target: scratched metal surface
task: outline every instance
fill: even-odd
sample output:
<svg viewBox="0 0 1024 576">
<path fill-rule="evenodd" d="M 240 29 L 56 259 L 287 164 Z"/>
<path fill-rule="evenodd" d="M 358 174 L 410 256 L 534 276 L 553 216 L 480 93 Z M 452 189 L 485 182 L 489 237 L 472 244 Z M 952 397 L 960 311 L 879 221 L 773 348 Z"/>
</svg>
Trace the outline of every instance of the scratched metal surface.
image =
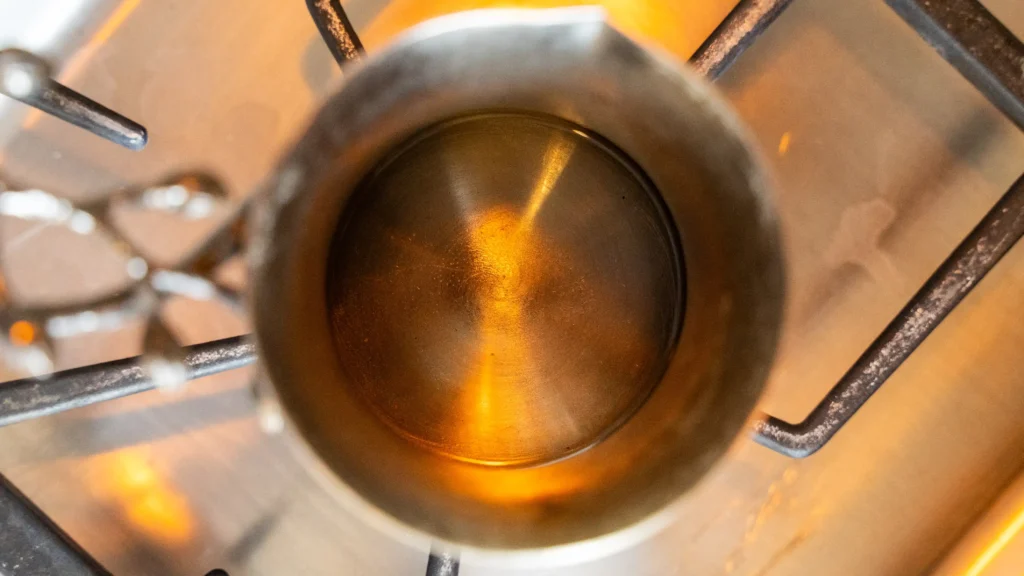
<svg viewBox="0 0 1024 576">
<path fill-rule="evenodd" d="M 798 0 L 721 81 L 721 87 L 750 126 L 776 172 L 790 271 L 790 301 L 782 351 L 762 408 L 788 420 L 798 420 L 814 405 L 953 247 L 1024 169 L 1024 138 L 883 5 L 873 0 Z M 637 547 L 580 565 L 527 571 L 463 565 L 463 574 L 591 574 L 791 576 L 813 574 L 893 576 L 926 572 L 1024 464 L 1024 380 L 1020 376 L 1024 328 L 1024 248 L 1017 246 L 825 450 L 804 461 L 790 461 L 740 438 L 722 464 L 676 507 L 677 522 Z M 425 564 L 424 552 L 405 548 L 355 521 L 315 484 L 280 440 L 259 434 L 243 370 L 209 379 L 177 395 L 150 393 L 0 430 L 0 469 L 117 574 L 197 575 L 219 565 L 242 574 L 420 574 Z M 65 125 L 7 105 L 0 113 L 0 175 L 75 198 L 86 197 L 186 167 L 216 171 L 238 197 L 250 192 L 338 75 L 302 3 L 124 1 L 89 4 L 107 16 L 91 19 L 70 43 L 53 52 L 65 63 L 61 77 L 68 84 L 149 126 L 152 144 L 141 154 L 124 151 Z M 11 265 L 21 272 L 24 298 L 78 295 L 118 283 L 111 255 L 99 246 L 74 244 L 57 232 L 7 226 Z M 181 303 L 170 314 L 190 342 L 229 336 L 246 328 L 225 310 Z M 65 367 L 136 353 L 138 332 L 125 333 L 60 343 L 59 360 Z M 355 25 L 380 38 L 403 17 L 401 0 L 381 12 L 376 2 L 352 0 L 349 7 Z M 153 236 L 153 251 L 167 251 L 197 231 L 175 223 L 139 219 L 136 224 Z M 1024 34 L 1024 7 L 1016 0 L 993 0 L 987 4 L 1019 34 Z M 700 40 L 669 47 L 684 57 Z"/>
</svg>

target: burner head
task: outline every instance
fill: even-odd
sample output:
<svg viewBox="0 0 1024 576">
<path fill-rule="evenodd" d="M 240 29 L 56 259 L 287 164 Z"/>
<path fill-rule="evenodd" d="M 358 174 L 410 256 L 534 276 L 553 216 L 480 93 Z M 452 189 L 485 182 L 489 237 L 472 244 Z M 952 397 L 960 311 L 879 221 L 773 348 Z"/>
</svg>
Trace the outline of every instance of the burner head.
<svg viewBox="0 0 1024 576">
<path fill-rule="evenodd" d="M 563 458 L 592 445 L 610 433 L 644 402 L 663 374 L 678 334 L 683 300 L 681 259 L 675 232 L 650 182 L 628 158 L 598 137 L 574 125 L 549 117 L 521 114 L 475 115 L 441 123 L 412 138 L 377 167 L 350 200 L 330 256 L 328 299 L 341 366 L 363 398 L 390 427 L 416 444 L 451 458 L 491 466 L 537 464 Z"/>
</svg>

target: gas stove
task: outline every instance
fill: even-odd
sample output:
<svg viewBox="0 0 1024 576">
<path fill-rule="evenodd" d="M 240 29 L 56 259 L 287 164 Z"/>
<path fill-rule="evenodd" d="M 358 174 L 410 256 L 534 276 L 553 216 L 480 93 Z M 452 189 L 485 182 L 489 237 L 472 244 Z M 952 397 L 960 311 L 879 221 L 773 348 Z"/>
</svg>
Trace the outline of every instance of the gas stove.
<svg viewBox="0 0 1024 576">
<path fill-rule="evenodd" d="M 790 297 L 781 350 L 762 408 L 769 415 L 751 423 L 753 440 L 740 439 L 711 474 L 675 506 L 675 522 L 635 545 L 581 562 L 545 557 L 506 568 L 461 563 L 460 574 L 967 574 L 974 576 L 1011 573 L 1024 557 L 1021 481 L 1024 381 L 1019 377 L 1024 331 L 1014 319 L 1024 310 L 1024 252 L 1013 246 L 1024 228 L 1024 46 L 1024 4 L 1008 1 L 922 0 L 745 0 L 707 4 L 692 2 L 606 3 L 613 21 L 686 59 L 715 82 L 754 133 L 777 177 L 777 201 L 786 242 Z M 0 573 L 89 573 L 88 555 L 112 573 L 205 575 L 217 567 L 234 574 L 419 574 L 428 563 L 427 551 L 410 549 L 359 523 L 309 478 L 283 443 L 263 434 L 244 368 L 253 355 L 230 301 L 165 298 L 165 320 L 186 345 L 188 377 L 208 376 L 182 389 L 133 395 L 154 387 L 135 359 L 102 362 L 138 353 L 144 327 L 136 323 L 115 332 L 72 330 L 54 343 L 57 368 L 83 367 L 40 381 L 19 380 L 0 386 L 0 470 L 10 481 L 0 493 Z M 0 47 L 26 36 L 20 47 L 62 63 L 55 80 L 101 104 L 99 118 L 116 109 L 125 130 L 107 136 L 132 148 L 144 124 L 150 141 L 142 153 L 119 148 L 60 120 L 0 98 L 0 172 L 10 190 L 39 189 L 88 208 L 114 192 L 166 189 L 214 173 L 226 192 L 211 199 L 210 217 L 185 221 L 133 212 L 110 216 L 125 238 L 145 244 L 150 268 L 227 220 L 342 74 L 335 61 L 358 56 L 361 43 L 371 51 L 398 29 L 440 11 L 472 7 L 472 3 L 358 2 L 310 2 L 319 32 L 303 5 L 83 0 L 66 18 L 72 31 L 55 41 L 32 26 L 0 30 Z M 123 280 L 116 257 L 82 238 L 59 235 L 52 223 L 7 221 L 4 232 L 5 273 L 16 306 L 96 295 Z M 44 522 L 16 533 L 15 522 L 40 518 L 29 499 L 81 548 L 56 538 Z M 44 10 L 14 16 L 37 23 L 54 17 Z M 434 558 L 429 569 L 438 574 L 455 567 Z"/>
</svg>

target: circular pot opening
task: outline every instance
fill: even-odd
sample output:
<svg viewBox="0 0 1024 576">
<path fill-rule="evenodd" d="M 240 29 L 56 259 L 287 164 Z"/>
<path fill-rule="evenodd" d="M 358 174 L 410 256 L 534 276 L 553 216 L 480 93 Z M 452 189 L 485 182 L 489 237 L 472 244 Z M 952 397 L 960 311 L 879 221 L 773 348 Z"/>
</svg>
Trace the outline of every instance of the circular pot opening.
<svg viewBox="0 0 1024 576">
<path fill-rule="evenodd" d="M 356 393 L 392 430 L 417 446 L 444 457 L 487 466 L 533 466 L 564 459 L 601 442 L 640 408 L 664 374 L 680 334 L 684 301 L 684 270 L 678 236 L 655 188 L 631 159 L 601 137 L 561 119 L 530 113 L 498 112 L 468 115 L 433 125 L 396 148 L 364 178 L 346 205 L 334 237 L 327 267 L 327 305 L 338 362 Z"/>
</svg>

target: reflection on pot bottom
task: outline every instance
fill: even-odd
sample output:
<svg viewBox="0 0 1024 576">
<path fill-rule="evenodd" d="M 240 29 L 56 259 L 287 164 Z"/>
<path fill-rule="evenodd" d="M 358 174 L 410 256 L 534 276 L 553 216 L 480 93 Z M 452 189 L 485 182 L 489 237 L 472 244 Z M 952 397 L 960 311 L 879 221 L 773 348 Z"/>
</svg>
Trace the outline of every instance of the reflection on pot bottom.
<svg viewBox="0 0 1024 576">
<path fill-rule="evenodd" d="M 329 297 L 338 355 L 353 385 L 384 421 L 415 443 L 454 458 L 492 466 L 536 464 L 562 458 L 590 446 L 611 432 L 641 405 L 661 376 L 678 334 L 683 300 L 682 268 L 676 236 L 650 183 L 626 157 L 597 137 L 562 121 L 529 115 L 497 113 L 460 118 L 428 129 L 401 147 L 366 178 L 348 206 L 336 236 L 330 264 Z"/>
</svg>

